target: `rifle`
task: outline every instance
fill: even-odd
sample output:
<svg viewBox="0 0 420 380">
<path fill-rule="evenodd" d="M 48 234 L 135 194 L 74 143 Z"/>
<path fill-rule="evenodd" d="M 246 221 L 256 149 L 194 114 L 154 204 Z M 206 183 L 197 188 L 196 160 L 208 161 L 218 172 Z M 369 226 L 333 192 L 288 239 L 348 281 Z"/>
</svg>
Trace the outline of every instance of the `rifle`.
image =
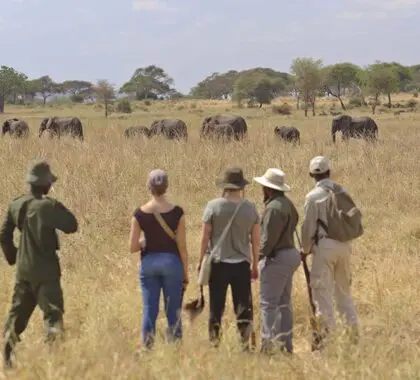
<svg viewBox="0 0 420 380">
<path fill-rule="evenodd" d="M 320 329 L 319 322 L 316 316 L 316 307 L 313 301 L 312 290 L 310 284 L 310 272 L 307 263 L 306 259 L 306 255 L 301 255 L 301 258 L 303 266 L 306 282 L 310 305 L 311 306 L 310 323 L 312 330 L 312 352 L 319 348 L 322 338 Z M 298 242 L 300 248 L 302 249 L 301 241 L 298 233 L 295 229 L 295 232 Z"/>
</svg>

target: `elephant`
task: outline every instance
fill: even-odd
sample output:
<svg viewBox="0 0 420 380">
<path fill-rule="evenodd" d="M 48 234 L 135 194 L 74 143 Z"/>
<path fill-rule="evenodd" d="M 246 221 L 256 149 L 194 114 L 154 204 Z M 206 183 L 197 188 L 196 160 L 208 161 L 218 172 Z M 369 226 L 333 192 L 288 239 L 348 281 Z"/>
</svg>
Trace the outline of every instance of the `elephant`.
<svg viewBox="0 0 420 380">
<path fill-rule="evenodd" d="M 158 136 L 156 135 L 161 135 L 171 140 L 177 139 L 178 140 L 188 140 L 188 135 L 187 126 L 185 122 L 179 119 L 161 119 L 159 120 L 155 120 L 151 125 L 149 129 L 149 137 Z"/>
<path fill-rule="evenodd" d="M 235 132 L 233 127 L 231 124 L 227 123 L 221 124 L 209 123 L 204 125 L 202 129 L 202 137 L 206 137 L 210 136 L 218 140 L 230 140 L 235 137 Z"/>
<path fill-rule="evenodd" d="M 25 121 L 17 119 L 18 118 L 13 118 L 5 121 L 2 126 L 2 133 L 3 137 L 7 132 L 8 134 L 9 132 L 10 136 L 20 138 L 27 137 L 29 133 L 29 129 L 28 125 Z"/>
<path fill-rule="evenodd" d="M 335 136 L 336 132 L 341 131 L 342 133 L 342 140 L 347 140 L 352 137 L 353 138 L 365 138 L 371 140 L 377 139 L 378 133 L 378 127 L 376 123 L 372 118 L 368 117 L 352 117 L 348 115 L 341 115 L 334 118 L 332 122 L 332 126 L 331 131 L 333 144 L 336 140 Z"/>
<path fill-rule="evenodd" d="M 150 134 L 149 128 L 145 126 L 132 126 L 125 129 L 124 134 L 124 135 L 126 138 L 137 137 L 146 137 L 148 138 Z"/>
<path fill-rule="evenodd" d="M 39 137 L 41 137 L 45 130 L 50 133 L 50 138 L 55 136 L 59 138 L 63 135 L 70 135 L 73 137 L 77 137 L 81 140 L 84 140 L 82 123 L 79 118 L 75 117 L 64 118 L 58 117 L 53 117 L 49 118 L 45 118 L 41 123 L 39 130 Z"/>
<path fill-rule="evenodd" d="M 284 126 L 280 127 L 276 126 L 274 129 L 274 134 L 280 138 L 286 141 L 295 143 L 300 144 L 300 133 L 298 129 L 294 127 L 290 127 Z"/>
<path fill-rule="evenodd" d="M 233 115 L 229 115 L 217 114 L 212 116 L 206 117 L 203 121 L 201 128 L 200 134 L 200 138 L 205 138 L 214 136 L 220 138 L 222 131 L 225 131 L 226 136 L 230 137 L 233 132 L 233 138 L 238 141 L 244 138 L 247 134 L 247 125 L 245 120 L 241 116 Z M 221 128 L 220 125 L 224 125 L 226 127 Z M 228 124 L 231 128 L 226 128 Z"/>
</svg>

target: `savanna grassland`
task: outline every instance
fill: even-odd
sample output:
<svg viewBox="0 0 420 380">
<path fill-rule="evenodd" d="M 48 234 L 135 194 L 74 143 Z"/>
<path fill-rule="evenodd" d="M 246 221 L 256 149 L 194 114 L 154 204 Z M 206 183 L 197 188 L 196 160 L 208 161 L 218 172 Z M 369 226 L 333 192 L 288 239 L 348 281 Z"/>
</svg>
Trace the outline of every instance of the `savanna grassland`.
<svg viewBox="0 0 420 380">
<path fill-rule="evenodd" d="M 331 116 L 303 117 L 303 112 L 294 110 L 291 116 L 272 115 L 271 109 L 233 109 L 230 102 L 164 101 L 147 106 L 139 102 L 131 115 L 103 117 L 103 111 L 91 105 L 8 108 L 2 119 L 15 116 L 27 121 L 31 130 L 29 140 L 12 140 L 8 135 L 0 140 L 1 172 L 0 204 L 2 218 L 9 201 L 27 190 L 24 179 L 28 165 L 36 158 L 47 158 L 59 179 L 52 194 L 74 211 L 81 225 L 77 234 L 61 237 L 66 339 L 57 352 L 50 355 L 43 343 L 42 313 L 37 309 L 17 348 L 18 368 L 7 373 L 0 372 L 0 378 L 21 379 L 245 379 L 420 379 L 420 157 L 420 113 L 406 113 L 397 118 L 390 112 L 374 116 L 379 126 L 379 142 L 373 145 L 356 139 L 344 144 L 339 137 L 334 147 L 330 135 Z M 292 189 L 290 197 L 298 207 L 302 221 L 304 195 L 314 186 L 308 172 L 309 159 L 320 154 L 331 157 L 334 179 L 349 189 L 364 213 L 365 234 L 355 242 L 352 262 L 354 298 L 361 321 L 361 340 L 359 346 L 349 346 L 340 337 L 323 353 L 311 353 L 308 296 L 302 267 L 295 275 L 293 295 L 295 326 L 295 354 L 291 359 L 280 355 L 269 358 L 241 353 L 236 344 L 236 332 L 230 295 L 224 320 L 224 341 L 218 350 L 211 349 L 207 340 L 208 306 L 192 326 L 184 319 L 184 339 L 182 347 L 165 345 L 160 337 L 154 351 L 136 359 L 133 354 L 139 340 L 141 317 L 141 296 L 138 279 L 139 255 L 128 253 L 127 244 L 131 211 L 150 197 L 145 187 L 147 172 L 158 167 L 168 170 L 170 178 L 170 198 L 184 208 L 187 216 L 187 236 L 190 259 L 190 284 L 185 298 L 195 297 L 199 288 L 194 283 L 200 237 L 202 212 L 207 201 L 221 194 L 214 184 L 217 176 L 228 166 L 241 166 L 249 180 L 271 167 L 282 168 Z M 244 115 L 249 127 L 249 140 L 242 143 L 219 144 L 199 141 L 198 133 L 202 119 L 209 113 L 229 112 Z M 162 140 L 124 139 L 123 128 L 136 124 L 150 125 L 154 118 L 177 117 L 188 123 L 189 139 L 186 144 Z M 52 116 L 78 116 L 84 124 L 84 143 L 66 137 L 60 140 L 38 139 L 37 133 L 41 118 Z M 2 259 L 0 263 L 0 304 L 4 320 L 10 305 L 15 271 Z M 297 148 L 274 139 L 273 128 L 277 125 L 293 125 L 300 129 L 302 145 Z M 252 182 L 245 194 L 262 210 L 261 188 Z M 258 302 L 258 283 L 253 285 L 258 339 L 260 326 Z M 158 321 L 159 334 L 165 332 L 166 320 L 162 310 Z M 368 114 L 360 110 L 350 110 L 351 115 Z"/>
</svg>

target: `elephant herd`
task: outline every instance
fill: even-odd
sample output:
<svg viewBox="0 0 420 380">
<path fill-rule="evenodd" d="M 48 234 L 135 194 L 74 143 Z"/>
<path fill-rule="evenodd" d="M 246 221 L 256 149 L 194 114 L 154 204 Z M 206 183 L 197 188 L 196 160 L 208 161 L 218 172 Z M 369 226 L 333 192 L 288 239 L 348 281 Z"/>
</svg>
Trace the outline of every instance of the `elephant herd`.
<svg viewBox="0 0 420 380">
<path fill-rule="evenodd" d="M 233 139 L 237 141 L 244 139 L 248 132 L 247 124 L 242 116 L 217 114 L 205 118 L 201 124 L 200 139 Z M 371 117 L 353 117 L 346 115 L 340 115 L 333 118 L 331 129 L 331 133 L 333 144 L 336 140 L 335 134 L 341 131 L 343 141 L 352 138 L 363 138 L 371 140 L 377 139 L 378 133 L 378 126 Z M 123 135 L 127 138 L 143 137 L 148 138 L 159 135 L 171 140 L 188 140 L 187 124 L 179 119 L 160 119 L 153 122 L 150 127 L 143 126 L 133 126 L 126 128 Z M 64 118 L 60 117 L 50 117 L 42 120 L 39 129 L 39 138 L 46 132 L 51 137 L 59 138 L 64 135 L 69 135 L 83 141 L 83 127 L 79 118 L 75 117 Z M 4 121 L 2 128 L 2 136 L 8 133 L 12 136 L 19 138 L 26 137 L 29 132 L 29 127 L 25 121 L 15 118 Z M 276 126 L 273 134 L 282 140 L 296 144 L 300 144 L 300 132 L 297 128 L 289 126 Z"/>
<path fill-rule="evenodd" d="M 60 137 L 63 135 L 71 135 L 72 137 L 76 137 L 82 140 L 84 139 L 83 132 L 82 122 L 76 117 L 63 118 L 57 117 L 44 118 L 40 124 L 38 136 L 41 137 L 45 131 L 51 137 Z M 15 118 L 5 120 L 2 126 L 2 133 L 3 137 L 7 132 L 13 137 L 27 137 L 29 133 L 29 126 L 25 121 Z"/>
<path fill-rule="evenodd" d="M 241 116 L 217 114 L 212 116 L 207 117 L 203 120 L 200 131 L 200 139 L 209 138 L 242 140 L 247 134 L 248 128 L 245 120 Z M 378 133 L 378 129 L 377 125 L 373 119 L 369 117 L 353 117 L 346 115 L 339 115 L 334 118 L 332 122 L 331 132 L 333 144 L 336 140 L 335 134 L 341 131 L 343 140 L 347 140 L 350 138 L 363 138 L 371 140 L 377 139 Z M 123 131 L 126 138 L 139 137 L 144 137 L 149 138 L 157 134 L 161 134 L 171 139 L 179 138 L 187 139 L 187 128 L 184 121 L 177 119 L 166 119 L 153 122 L 150 128 L 143 126 L 132 126 Z M 274 135 L 282 140 L 296 144 L 300 144 L 300 132 L 296 127 L 288 126 L 274 127 Z"/>
</svg>

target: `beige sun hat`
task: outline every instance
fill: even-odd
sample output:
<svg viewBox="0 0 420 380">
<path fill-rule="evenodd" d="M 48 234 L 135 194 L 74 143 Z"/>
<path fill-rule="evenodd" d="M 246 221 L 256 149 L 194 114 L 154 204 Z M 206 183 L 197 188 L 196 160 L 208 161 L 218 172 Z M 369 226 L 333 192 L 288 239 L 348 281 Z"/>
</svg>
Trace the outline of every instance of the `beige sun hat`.
<svg viewBox="0 0 420 380">
<path fill-rule="evenodd" d="M 322 174 L 330 170 L 331 169 L 330 162 L 328 158 L 324 156 L 316 156 L 310 161 L 309 170 L 311 174 Z"/>
<path fill-rule="evenodd" d="M 285 174 L 282 170 L 274 168 L 268 168 L 264 175 L 260 177 L 253 177 L 254 181 L 255 181 L 261 185 L 275 190 L 282 191 L 286 192 L 291 190 L 290 186 L 285 183 Z"/>
</svg>

